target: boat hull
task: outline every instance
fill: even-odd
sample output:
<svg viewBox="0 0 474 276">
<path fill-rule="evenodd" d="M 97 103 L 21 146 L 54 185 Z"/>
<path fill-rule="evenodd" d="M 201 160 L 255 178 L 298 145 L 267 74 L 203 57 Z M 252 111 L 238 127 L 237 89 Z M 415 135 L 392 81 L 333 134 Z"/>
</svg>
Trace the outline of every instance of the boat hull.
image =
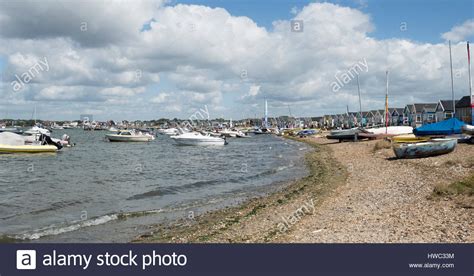
<svg viewBox="0 0 474 276">
<path fill-rule="evenodd" d="M 11 145 L 6 145 L 0 144 L 0 153 L 5 153 L 9 154 L 14 153 L 42 153 L 53 152 L 57 152 L 58 150 L 56 146 L 46 145 L 15 145 L 17 146 Z"/>
<path fill-rule="evenodd" d="M 470 125 L 464 125 L 462 128 L 462 132 L 466 134 L 473 135 L 474 135 L 474 126 Z"/>
<path fill-rule="evenodd" d="M 148 142 L 152 140 L 152 137 L 146 136 L 133 136 L 119 135 L 109 134 L 105 137 L 111 142 Z"/>
<path fill-rule="evenodd" d="M 331 133 L 325 137 L 328 139 L 339 140 L 341 143 L 341 141 L 350 140 L 354 141 L 357 140 L 357 136 L 361 131 L 358 129 L 349 129 L 345 130 L 339 130 L 331 131 Z"/>
<path fill-rule="evenodd" d="M 397 158 L 420 158 L 433 156 L 440 155 L 452 152 L 455 148 L 457 144 L 457 139 L 433 139 L 427 142 L 413 143 L 394 143 L 393 148 L 394 152 Z"/>
</svg>

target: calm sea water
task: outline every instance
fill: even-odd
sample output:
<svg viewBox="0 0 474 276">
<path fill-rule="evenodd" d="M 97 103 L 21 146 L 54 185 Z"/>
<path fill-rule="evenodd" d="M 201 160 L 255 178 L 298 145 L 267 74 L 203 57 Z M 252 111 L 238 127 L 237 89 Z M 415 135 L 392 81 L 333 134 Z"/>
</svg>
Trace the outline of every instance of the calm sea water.
<svg viewBox="0 0 474 276">
<path fill-rule="evenodd" d="M 34 155 L 0 155 L 0 235 L 28 241 L 53 242 L 125 242 L 149 230 L 148 226 L 157 223 L 166 223 L 180 218 L 191 219 L 205 211 L 236 204 L 247 198 L 261 195 L 279 188 L 287 181 L 303 176 L 306 172 L 301 156 L 309 150 L 306 145 L 270 135 L 259 135 L 245 139 L 229 139 L 229 144 L 223 147 L 177 146 L 169 137 L 160 135 L 156 140 L 149 143 L 111 143 L 104 140 L 105 132 L 89 132 L 77 130 L 56 130 L 52 135 L 58 137 L 67 132 L 78 145 L 73 148 L 62 149 L 58 154 Z"/>
</svg>

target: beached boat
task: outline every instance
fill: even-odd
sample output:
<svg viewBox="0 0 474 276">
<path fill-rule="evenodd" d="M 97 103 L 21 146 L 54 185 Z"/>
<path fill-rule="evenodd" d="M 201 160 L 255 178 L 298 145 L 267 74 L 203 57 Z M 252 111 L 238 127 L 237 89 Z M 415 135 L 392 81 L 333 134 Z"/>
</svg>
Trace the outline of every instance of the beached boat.
<svg viewBox="0 0 474 276">
<path fill-rule="evenodd" d="M 437 123 L 427 124 L 414 129 L 413 133 L 417 136 L 443 136 L 457 134 L 462 134 L 462 129 L 466 124 L 456 118 L 452 118 Z"/>
<path fill-rule="evenodd" d="M 474 127 L 473 125 L 469 125 L 467 124 L 462 127 L 462 132 L 466 134 L 473 135 L 474 135 Z"/>
<path fill-rule="evenodd" d="M 183 132 L 181 129 L 180 134 L 179 134 L 175 136 L 171 136 L 171 137 L 177 144 L 184 145 L 223 145 L 227 144 L 226 140 L 224 138 L 216 137 L 212 136 L 208 134 L 204 135 L 198 132 Z"/>
<path fill-rule="evenodd" d="M 419 158 L 439 155 L 448 153 L 452 152 L 455 148 L 457 144 L 457 139 L 451 138 L 436 138 L 425 142 L 413 143 L 393 143 L 393 149 L 397 158 Z"/>
<path fill-rule="evenodd" d="M 385 135 L 393 136 L 395 135 L 412 134 L 413 132 L 413 128 L 409 126 L 388 126 L 388 127 L 368 128 L 363 130 L 363 132 L 378 135 L 378 134 Z"/>
<path fill-rule="evenodd" d="M 143 134 L 142 132 L 138 132 L 134 130 L 124 130 L 120 131 L 116 134 L 107 134 L 105 135 L 107 139 L 111 142 L 148 142 L 154 140 L 154 136 L 151 135 L 147 133 Z"/>
<path fill-rule="evenodd" d="M 408 143 L 425 142 L 427 141 L 431 138 L 427 137 L 418 137 L 413 134 L 408 134 L 404 135 L 400 135 L 389 138 L 394 142 L 397 143 Z"/>
<path fill-rule="evenodd" d="M 318 133 L 318 131 L 313 129 L 304 129 L 306 130 L 302 130 L 297 133 L 297 136 L 303 137 L 310 136 L 314 135 Z"/>
<path fill-rule="evenodd" d="M 353 140 L 353 141 L 357 140 L 357 136 L 361 131 L 360 129 L 356 128 L 351 128 L 353 129 L 335 130 L 331 131 L 329 135 L 326 136 L 327 140 L 328 139 L 340 140 L 338 141 L 341 142 L 345 140 Z"/>
</svg>

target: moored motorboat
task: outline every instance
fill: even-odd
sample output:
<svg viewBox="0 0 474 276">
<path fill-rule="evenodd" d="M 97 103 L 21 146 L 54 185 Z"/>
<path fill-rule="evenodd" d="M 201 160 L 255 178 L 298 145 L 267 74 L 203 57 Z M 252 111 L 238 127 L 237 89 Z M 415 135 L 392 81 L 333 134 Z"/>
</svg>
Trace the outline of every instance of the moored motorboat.
<svg viewBox="0 0 474 276">
<path fill-rule="evenodd" d="M 227 144 L 226 139 L 218 137 L 215 137 L 208 134 L 204 135 L 198 132 L 183 132 L 181 129 L 180 134 L 179 134 L 175 136 L 171 136 L 171 137 L 177 144 L 184 145 L 223 145 Z"/>
<path fill-rule="evenodd" d="M 5 133 L 0 133 L 0 153 L 36 153 L 55 152 L 62 148 L 61 145 L 52 141 L 50 137 L 45 135 L 41 135 L 41 140 L 37 141 L 32 144 L 26 144 L 25 137 L 17 134 L 8 132 L 3 132 Z"/>
<path fill-rule="evenodd" d="M 22 130 L 16 127 L 0 127 L 0 133 L 3 132 L 10 132 L 18 134 L 22 134 L 23 132 Z"/>
<path fill-rule="evenodd" d="M 138 132 L 134 130 L 122 130 L 115 134 L 106 134 L 105 137 L 111 142 L 148 142 L 154 140 L 154 136 L 147 133 Z"/>
<path fill-rule="evenodd" d="M 171 136 L 176 135 L 179 133 L 177 129 L 175 128 L 168 128 L 164 129 L 158 129 L 157 132 L 158 134 L 167 135 Z"/>
<path fill-rule="evenodd" d="M 238 133 L 238 131 L 231 130 L 227 129 L 224 129 L 220 131 L 220 134 L 226 137 L 230 137 L 234 138 L 237 137 Z"/>
<path fill-rule="evenodd" d="M 239 138 L 249 138 L 251 137 L 247 134 L 239 130 L 240 131 L 237 131 L 236 137 Z"/>
<path fill-rule="evenodd" d="M 57 147 L 52 145 L 10 145 L 0 144 L 0 153 L 40 153 L 55 152 L 59 151 Z"/>
<path fill-rule="evenodd" d="M 36 125 L 34 126 L 28 130 L 23 133 L 30 135 L 43 134 L 49 136 L 51 135 L 51 132 L 49 130 Z"/>
<path fill-rule="evenodd" d="M 419 158 L 439 155 L 448 153 L 452 152 L 455 148 L 457 144 L 457 139 L 453 138 L 435 138 L 425 142 L 413 143 L 393 143 L 393 149 L 395 154 L 397 158 Z"/>
</svg>

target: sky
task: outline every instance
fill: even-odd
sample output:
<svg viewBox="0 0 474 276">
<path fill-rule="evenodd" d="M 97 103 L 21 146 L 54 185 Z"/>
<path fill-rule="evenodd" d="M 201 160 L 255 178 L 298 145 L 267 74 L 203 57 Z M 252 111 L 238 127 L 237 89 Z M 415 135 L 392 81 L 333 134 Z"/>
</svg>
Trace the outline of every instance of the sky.
<svg viewBox="0 0 474 276">
<path fill-rule="evenodd" d="M 448 39 L 452 44 L 455 97 L 468 95 L 468 85 L 466 41 L 474 39 L 474 1 L 371 0 L 321 1 L 259 0 L 165 1 L 161 0 L 81 1 L 10 1 L 0 0 L 0 117 L 31 119 L 36 106 L 38 119 L 61 120 L 78 120 L 81 114 L 92 114 L 96 120 L 146 120 L 164 118 L 187 118 L 207 109 L 210 118 L 240 119 L 263 116 L 264 100 L 268 100 L 269 116 L 289 115 L 303 117 L 358 111 L 357 75 L 360 82 L 362 110 L 384 109 L 386 70 L 389 77 L 389 105 L 400 108 L 410 103 L 434 102 L 451 98 Z"/>
</svg>

